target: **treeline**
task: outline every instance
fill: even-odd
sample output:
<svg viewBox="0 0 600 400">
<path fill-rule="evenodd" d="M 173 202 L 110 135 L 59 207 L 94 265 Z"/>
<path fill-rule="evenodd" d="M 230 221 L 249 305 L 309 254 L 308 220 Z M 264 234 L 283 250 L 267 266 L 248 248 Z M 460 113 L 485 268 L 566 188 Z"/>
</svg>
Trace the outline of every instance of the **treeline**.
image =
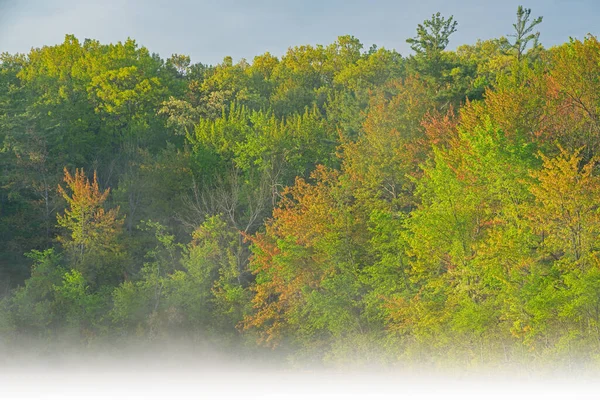
<svg viewBox="0 0 600 400">
<path fill-rule="evenodd" d="M 445 50 L 457 22 L 437 14 L 420 25 L 409 42 L 415 54 L 407 57 L 375 46 L 366 51 L 356 38 L 344 35 L 331 45 L 291 47 L 282 58 L 267 53 L 234 65 L 230 57 L 217 66 L 191 64 L 189 57 L 176 55 L 164 60 L 132 41 L 109 45 L 68 35 L 63 44 L 0 57 L 0 337 L 10 341 L 27 336 L 50 341 L 67 336 L 75 343 L 92 343 L 99 340 L 181 338 L 278 347 L 295 356 L 339 363 L 366 359 L 409 360 L 451 359 L 469 363 L 596 360 L 600 354 L 600 177 L 596 161 L 600 151 L 600 42 L 592 36 L 545 50 L 538 42 L 540 18 L 531 19 L 530 10 L 519 7 L 513 35 Z"/>
</svg>

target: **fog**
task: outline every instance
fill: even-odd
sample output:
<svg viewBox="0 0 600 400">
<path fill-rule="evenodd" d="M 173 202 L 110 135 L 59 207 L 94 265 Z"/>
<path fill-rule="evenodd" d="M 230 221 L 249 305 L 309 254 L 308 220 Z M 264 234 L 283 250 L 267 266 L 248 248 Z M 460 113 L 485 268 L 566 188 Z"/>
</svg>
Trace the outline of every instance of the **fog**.
<svg viewBox="0 0 600 400">
<path fill-rule="evenodd" d="M 597 398 L 598 374 L 592 371 L 572 369 L 533 369 L 515 366 L 494 369 L 444 368 L 433 365 L 371 365 L 358 367 L 342 366 L 328 368 L 294 364 L 281 360 L 258 360 L 210 350 L 170 344 L 167 350 L 163 347 L 140 349 L 117 349 L 98 351 L 51 350 L 36 354 L 34 350 L 16 352 L 5 348 L 0 369 L 0 399 L 15 399 L 209 399 L 423 399 L 590 399 Z"/>
<path fill-rule="evenodd" d="M 185 399 L 189 398 L 250 399 L 312 398 L 377 399 L 401 398 L 414 399 L 483 399 L 524 399 L 539 398 L 550 399 L 597 398 L 597 383 L 591 381 L 562 379 L 558 380 L 528 379 L 522 377 L 495 379 L 483 377 L 430 376 L 389 372 L 376 374 L 366 372 L 339 373 L 328 371 L 297 371 L 268 369 L 254 369 L 250 366 L 216 365 L 200 362 L 178 365 L 147 365 L 143 363 L 109 364 L 90 366 L 85 363 L 54 368 L 47 365 L 35 368 L 2 370 L 2 399 L 100 399 L 104 398 L 153 399 Z"/>
</svg>

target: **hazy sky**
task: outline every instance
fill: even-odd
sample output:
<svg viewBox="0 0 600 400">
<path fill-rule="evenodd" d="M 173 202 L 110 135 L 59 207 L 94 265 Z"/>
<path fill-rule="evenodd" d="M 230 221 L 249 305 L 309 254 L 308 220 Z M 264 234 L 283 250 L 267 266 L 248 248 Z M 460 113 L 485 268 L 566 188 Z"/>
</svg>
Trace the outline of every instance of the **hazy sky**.
<svg viewBox="0 0 600 400">
<path fill-rule="evenodd" d="M 587 33 L 600 35 L 600 0 L 531 0 L 527 2 L 508 0 L 362 0 L 251 0 L 27 0 L 0 0 L 0 52 L 27 52 L 30 48 L 60 43 L 68 32 L 80 37 L 97 39 L 104 43 L 125 40 L 128 36 L 165 58 L 174 53 L 191 55 L 193 61 L 211 64 L 217 63 L 230 54 L 236 61 L 243 57 L 250 60 L 256 55 L 269 51 L 275 55 L 283 55 L 288 47 L 303 44 L 329 44 L 338 36 L 348 34 L 356 36 L 367 48 L 374 43 L 380 47 L 393 48 L 404 54 L 410 51 L 405 39 L 414 36 L 417 24 L 439 11 L 446 16 L 453 15 L 458 22 L 458 31 L 452 37 L 450 48 L 477 40 L 501 36 L 511 33 L 517 6 L 521 4 L 532 9 L 532 16 L 544 16 L 544 21 L 539 27 L 542 43 L 547 47 L 567 41 L 569 37 L 583 38 Z"/>
</svg>

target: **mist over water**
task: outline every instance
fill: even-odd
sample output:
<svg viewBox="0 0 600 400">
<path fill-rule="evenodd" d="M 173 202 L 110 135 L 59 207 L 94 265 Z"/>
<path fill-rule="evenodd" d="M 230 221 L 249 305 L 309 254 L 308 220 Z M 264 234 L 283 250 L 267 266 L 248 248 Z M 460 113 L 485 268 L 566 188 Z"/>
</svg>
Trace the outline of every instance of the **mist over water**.
<svg viewBox="0 0 600 400">
<path fill-rule="evenodd" d="M 479 399 L 483 398 L 502 399 L 542 398 L 547 399 L 583 398 L 590 399 L 597 398 L 597 383 L 568 380 L 556 380 L 469 378 L 405 374 L 390 372 L 383 374 L 373 374 L 368 372 L 343 374 L 326 371 L 308 371 L 304 372 L 270 369 L 254 369 L 250 366 L 214 365 L 200 362 L 192 364 L 170 365 L 151 365 L 131 363 L 125 366 L 108 364 L 82 368 L 77 364 L 56 369 L 46 366 L 40 368 L 2 371 L 3 399 L 98 399 L 102 398 L 177 399 L 192 398 L 247 399 L 279 399 L 283 398 L 302 399 L 310 398 L 381 399 L 401 398 L 412 399 Z"/>
<path fill-rule="evenodd" d="M 422 364 L 390 365 L 374 364 L 358 367 L 340 365 L 335 367 L 295 364 L 279 358 L 259 359 L 197 345 L 173 342 L 146 346 L 77 350 L 73 348 L 18 351 L 0 347 L 4 357 L 0 357 L 0 398 L 9 400 L 50 399 L 270 399 L 533 399 L 596 399 L 600 381 L 598 371 L 576 368 L 554 368 L 534 369 L 517 366 L 496 369 L 458 367 L 450 368 Z"/>
</svg>

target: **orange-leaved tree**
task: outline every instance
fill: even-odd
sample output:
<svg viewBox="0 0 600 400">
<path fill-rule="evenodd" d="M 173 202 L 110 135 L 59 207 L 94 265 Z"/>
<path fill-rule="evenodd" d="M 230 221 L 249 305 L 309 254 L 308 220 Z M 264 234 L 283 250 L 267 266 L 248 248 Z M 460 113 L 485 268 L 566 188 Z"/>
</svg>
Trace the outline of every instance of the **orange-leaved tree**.
<svg viewBox="0 0 600 400">
<path fill-rule="evenodd" d="M 251 236 L 253 254 L 250 267 L 257 278 L 253 286 L 252 313 L 246 316 L 241 327 L 258 331 L 262 342 L 275 347 L 284 339 L 307 346 L 326 346 L 332 342 L 341 340 L 361 330 L 365 323 L 361 314 L 362 306 L 362 287 L 359 279 L 367 232 L 364 220 L 353 207 L 352 197 L 344 184 L 339 172 L 319 165 L 311 175 L 312 184 L 299 177 L 294 186 L 287 189 L 279 207 L 274 210 L 272 219 L 267 223 L 265 232 Z"/>
<path fill-rule="evenodd" d="M 120 276 L 119 270 L 123 267 L 119 263 L 122 253 L 118 238 L 122 231 L 123 219 L 118 218 L 118 207 L 106 211 L 103 205 L 109 195 L 110 189 L 100 191 L 95 171 L 91 182 L 86 176 L 83 170 L 76 169 L 75 175 L 71 175 L 65 167 L 64 181 L 67 187 L 58 186 L 58 191 L 68 203 L 63 215 L 57 215 L 58 226 L 66 230 L 68 235 L 62 235 L 57 238 L 66 252 L 74 269 L 79 270 L 90 283 L 102 284 L 115 280 Z"/>
</svg>

